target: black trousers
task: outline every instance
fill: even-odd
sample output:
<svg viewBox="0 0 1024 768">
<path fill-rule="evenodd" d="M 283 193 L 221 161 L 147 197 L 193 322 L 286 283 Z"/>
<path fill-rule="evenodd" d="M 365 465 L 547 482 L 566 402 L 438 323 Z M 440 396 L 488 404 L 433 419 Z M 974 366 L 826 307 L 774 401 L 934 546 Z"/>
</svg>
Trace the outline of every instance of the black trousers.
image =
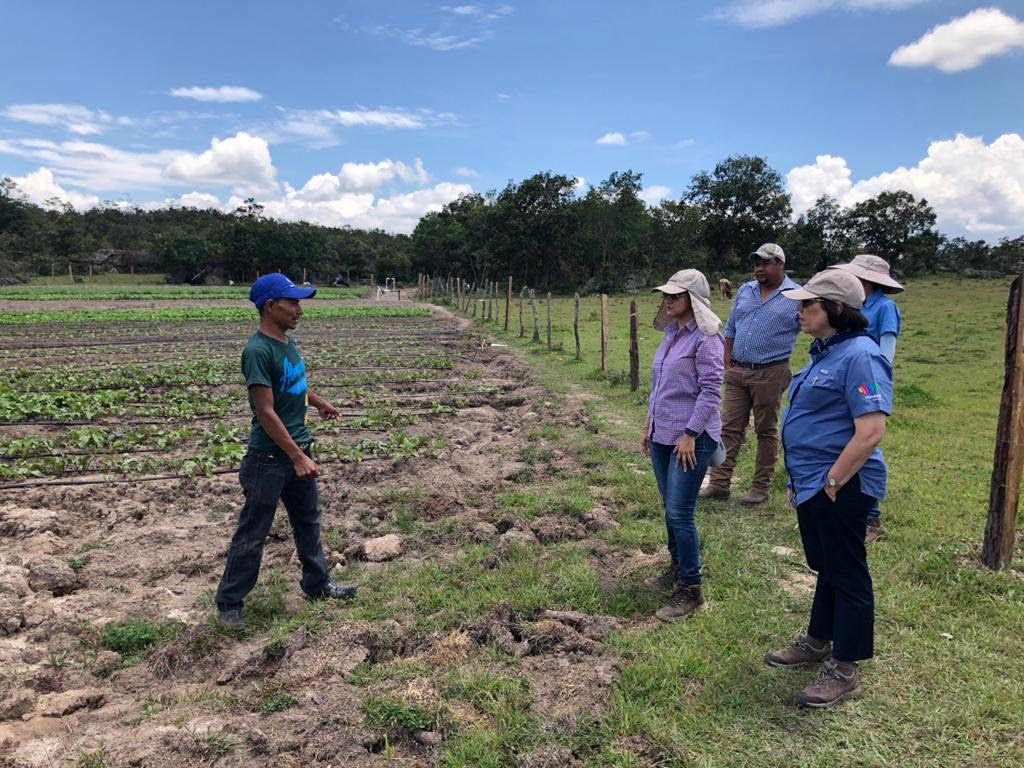
<svg viewBox="0 0 1024 768">
<path fill-rule="evenodd" d="M 874 498 L 861 493 L 859 475 L 855 475 L 839 492 L 835 502 L 831 501 L 823 490 L 797 508 L 800 533 L 808 565 L 818 573 L 807 634 L 817 639 L 833 641 L 833 658 L 844 663 L 870 658 L 873 654 L 874 595 L 864 541 L 867 517 L 874 504 Z"/>
</svg>

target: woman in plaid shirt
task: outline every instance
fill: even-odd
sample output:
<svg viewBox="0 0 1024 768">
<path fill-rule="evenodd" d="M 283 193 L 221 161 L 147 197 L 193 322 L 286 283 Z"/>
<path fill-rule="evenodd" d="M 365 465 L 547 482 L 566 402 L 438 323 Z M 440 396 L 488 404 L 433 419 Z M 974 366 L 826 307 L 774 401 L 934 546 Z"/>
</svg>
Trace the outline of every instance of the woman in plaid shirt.
<svg viewBox="0 0 1024 768">
<path fill-rule="evenodd" d="M 662 293 L 662 302 L 654 325 L 665 334 L 653 360 L 651 394 L 642 443 L 644 452 L 649 454 L 664 507 L 671 564 L 664 574 L 645 580 L 650 587 L 673 592 L 667 604 L 657 611 L 656 617 L 667 622 L 687 618 L 707 606 L 703 592 L 698 533 L 693 519 L 697 496 L 709 463 L 721 440 L 721 422 L 719 407 L 724 367 L 723 360 L 724 340 L 719 330 L 721 322 L 711 309 L 709 283 L 699 270 L 685 269 L 674 274 L 667 283 L 652 290 Z"/>
</svg>

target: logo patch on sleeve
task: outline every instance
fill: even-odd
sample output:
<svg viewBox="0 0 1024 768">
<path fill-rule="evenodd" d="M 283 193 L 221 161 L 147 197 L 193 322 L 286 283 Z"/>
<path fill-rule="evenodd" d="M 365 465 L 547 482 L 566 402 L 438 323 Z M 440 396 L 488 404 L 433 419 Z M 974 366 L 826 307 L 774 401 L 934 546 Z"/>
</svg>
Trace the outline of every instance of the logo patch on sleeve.
<svg viewBox="0 0 1024 768">
<path fill-rule="evenodd" d="M 876 395 L 878 392 L 878 387 L 877 383 L 870 383 L 866 384 L 862 384 L 856 390 L 863 395 L 868 396 Z"/>
</svg>

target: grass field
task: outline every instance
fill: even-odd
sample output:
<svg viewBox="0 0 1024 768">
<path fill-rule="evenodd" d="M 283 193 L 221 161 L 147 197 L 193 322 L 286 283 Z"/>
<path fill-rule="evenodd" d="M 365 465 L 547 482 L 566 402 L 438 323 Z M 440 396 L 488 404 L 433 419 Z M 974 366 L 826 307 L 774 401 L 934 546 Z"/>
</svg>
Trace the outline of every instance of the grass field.
<svg viewBox="0 0 1024 768">
<path fill-rule="evenodd" d="M 888 535 L 868 552 L 877 592 L 876 658 L 862 666 L 866 698 L 825 713 L 801 713 L 792 706 L 792 694 L 807 681 L 807 673 L 771 670 L 761 662 L 762 653 L 804 630 L 810 598 L 791 582 L 792 566 L 803 562 L 794 514 L 784 506 L 784 474 L 776 468 L 776 498 L 753 511 L 735 502 L 702 502 L 698 509 L 707 587 L 713 610 L 688 623 L 620 637 L 617 645 L 629 663 L 597 735 L 602 763 L 618 765 L 615 744 L 638 732 L 659 744 L 677 765 L 1024 765 L 1024 567 L 1019 548 L 1011 573 L 992 573 L 979 566 L 976 556 L 984 529 L 1002 373 L 1005 306 L 1009 281 L 913 280 L 898 300 L 904 320 L 894 367 L 895 401 L 883 446 L 890 472 L 889 495 L 882 508 Z M 637 297 L 640 331 L 641 391 L 628 392 L 628 297 L 610 299 L 610 373 L 599 372 L 599 299 L 584 298 L 581 309 L 582 363 L 574 359 L 571 298 L 552 301 L 554 353 L 533 342 L 529 306 L 525 310 L 526 339 L 518 338 L 518 299 L 514 299 L 509 333 L 498 340 L 519 347 L 553 390 L 597 394 L 590 407 L 601 424 L 601 435 L 562 434 L 561 439 L 589 458 L 594 474 L 582 482 L 538 490 L 549 505 L 566 504 L 596 484 L 625 511 L 623 528 L 612 537 L 650 552 L 662 546 L 664 533 L 654 481 L 637 449 L 649 385 L 649 366 L 660 335 L 649 327 L 658 299 L 644 294 Z M 641 604 L 608 600 L 577 607 L 613 613 L 643 609 Z M 752 452 L 745 446 L 736 474 L 750 482 Z M 800 337 L 794 356 L 794 371 L 806 362 L 809 337 Z M 545 341 L 546 307 L 539 301 L 541 337 Z M 772 553 L 779 545 L 796 551 L 791 557 Z M 724 320 L 729 307 L 716 299 L 715 309 Z"/>
<path fill-rule="evenodd" d="M 801 712 L 792 699 L 814 672 L 768 669 L 761 657 L 805 629 L 813 581 L 804 567 L 794 513 L 785 506 L 780 462 L 772 500 L 754 510 L 735 502 L 701 502 L 697 513 L 710 609 L 687 623 L 665 626 L 650 618 L 661 602 L 643 585 L 664 552 L 664 524 L 653 476 L 639 448 L 652 357 L 660 335 L 650 327 L 657 298 L 639 295 L 641 391 L 628 391 L 628 296 L 611 298 L 609 373 L 599 371 L 599 299 L 582 300 L 582 362 L 574 359 L 571 297 L 552 300 L 553 351 L 532 341 L 530 309 L 524 311 L 526 338 L 520 338 L 516 298 L 509 335 L 480 320 L 469 328 L 527 360 L 536 380 L 502 350 L 484 351 L 450 321 L 424 317 L 348 318 L 311 300 L 298 336 L 317 385 L 363 410 L 333 438 L 353 444 L 362 429 L 392 430 L 380 417 L 408 409 L 409 431 L 449 445 L 434 457 L 406 445 L 402 464 L 334 465 L 321 483 L 325 549 L 339 552 L 369 536 L 401 534 L 404 555 L 383 564 L 348 558 L 335 575 L 361 584 L 355 602 L 337 605 L 303 603 L 283 514 L 275 524 L 259 584 L 246 603 L 246 628 L 233 634 L 216 625 L 210 600 L 240 498 L 234 477 L 73 492 L 48 487 L 17 493 L 23 505 L 59 510 L 63 525 L 58 550 L 87 586 L 56 600 L 53 638 L 39 627 L 0 640 L 0 649 L 34 641 L 44 662 L 12 664 L 0 673 L 0 694 L 63 680 L 66 687 L 100 686 L 121 709 L 78 713 L 80 730 L 53 727 L 48 737 L 116 765 L 167 752 L 152 765 L 213 764 L 215 756 L 256 765 L 310 764 L 356 745 L 367 731 L 380 737 L 350 761 L 351 766 L 432 763 L 448 766 L 1024 766 L 1024 562 L 1019 549 L 1010 572 L 989 573 L 976 560 L 984 527 L 1000 387 L 1007 282 L 942 279 L 913 280 L 898 299 L 904 318 L 895 364 L 895 405 L 883 446 L 891 476 L 882 515 L 889 534 L 869 549 L 877 601 L 876 658 L 861 665 L 865 697 L 824 712 Z M 229 409 L 240 428 L 248 420 L 237 376 L 237 348 L 252 321 L 221 308 L 83 312 L 38 313 L 29 326 L 0 315 L 16 386 L 38 390 L 123 386 L 125 375 L 147 389 L 146 409 L 173 397 Z M 46 349 L 47 333 L 85 339 L 120 317 L 145 330 L 167 318 L 164 343 L 144 339 L 124 352 L 124 372 L 91 347 Z M 566 649 L 544 610 L 611 616 L 622 625 L 596 642 L 575 635 Z M 515 543 L 475 535 L 480 523 L 547 534 Z M 158 446 L 148 425 L 130 445 L 180 452 L 184 438 L 176 431 Z M 0 765 L 6 756 L 3 731 L 32 734 L 42 718 L 0 721 Z M 126 496 L 144 516 L 103 523 L 108 507 Z M 264 740 L 259 752 L 242 751 L 255 714 Z M 580 532 L 597 506 L 616 524 Z M 745 447 L 736 474 L 749 482 L 752 452 Z M 21 540 L 0 541 L 9 563 L 17 561 Z M 99 667 L 99 647 L 119 652 L 113 667 Z M 216 440 L 186 418 L 191 441 Z M 801 336 L 793 368 L 804 365 L 809 337 Z M 227 667 L 250 674 L 215 685 Z M 437 401 L 393 401 L 422 391 Z M 125 570 L 122 560 L 133 551 L 145 559 Z M 511 398 L 501 409 L 474 407 L 487 401 Z M 415 738 L 426 730 L 440 739 L 431 747 Z M 91 437 L 97 431 L 81 426 L 66 435 Z M 421 357 L 431 369 L 405 371 Z M 713 302 L 724 321 L 729 305 Z"/>
</svg>

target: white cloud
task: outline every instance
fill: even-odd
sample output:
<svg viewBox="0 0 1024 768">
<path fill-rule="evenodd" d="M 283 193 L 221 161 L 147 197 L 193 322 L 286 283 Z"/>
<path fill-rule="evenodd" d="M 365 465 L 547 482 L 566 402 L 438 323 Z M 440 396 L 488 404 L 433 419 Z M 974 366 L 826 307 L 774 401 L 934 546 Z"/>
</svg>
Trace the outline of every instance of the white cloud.
<svg viewBox="0 0 1024 768">
<path fill-rule="evenodd" d="M 637 141 L 645 141 L 650 138 L 650 132 L 645 130 L 638 130 L 640 131 L 635 131 L 630 134 L 630 137 Z"/>
<path fill-rule="evenodd" d="M 794 213 L 801 213 L 823 194 L 834 196 L 842 206 L 850 206 L 885 191 L 904 190 L 927 200 L 936 212 L 940 231 L 954 235 L 963 233 L 975 237 L 1019 236 L 1024 222 L 1024 139 L 1020 134 L 1010 133 L 1001 136 L 987 146 L 982 139 L 958 134 L 954 139 L 934 142 L 929 146 L 927 155 L 914 168 L 903 167 L 855 182 L 851 181 L 851 172 L 844 158 L 827 155 L 818 156 L 814 164 L 795 168 L 787 174 L 787 185 L 793 198 Z"/>
<path fill-rule="evenodd" d="M 689 148 L 697 142 L 692 138 L 686 138 L 674 143 L 671 147 L 678 150 Z"/>
<path fill-rule="evenodd" d="M 493 32 L 488 29 L 483 30 L 478 33 L 465 35 L 436 31 L 428 32 L 421 28 L 403 29 L 396 28 L 390 25 L 380 25 L 373 30 L 375 34 L 385 37 L 393 38 L 412 46 L 429 48 L 436 51 L 443 52 L 474 47 L 493 37 Z"/>
<path fill-rule="evenodd" d="M 509 100 L 512 97 L 506 93 L 499 93 L 495 99 L 500 102 Z"/>
<path fill-rule="evenodd" d="M 293 194 L 296 199 L 311 202 L 323 201 L 336 197 L 343 192 L 361 193 L 366 192 L 375 192 L 386 183 L 396 178 L 408 184 L 426 184 L 430 179 L 419 158 L 411 165 L 387 159 L 377 163 L 359 163 L 347 162 L 343 164 L 338 175 L 325 173 L 312 176 L 301 189 Z"/>
<path fill-rule="evenodd" d="M 1024 48 L 1024 23 L 996 8 L 982 8 L 942 25 L 937 25 L 915 42 L 897 48 L 890 57 L 889 63 L 896 66 L 911 67 L 934 67 L 944 72 L 951 73 L 967 70 L 978 66 L 987 58 L 1006 54 L 1016 49 Z"/>
<path fill-rule="evenodd" d="M 205 87 L 194 86 L 190 87 L 179 87 L 171 89 L 168 94 L 175 97 L 191 99 L 203 102 L 252 102 L 262 100 L 263 95 L 256 91 L 245 87 L 237 86 Z"/>
<path fill-rule="evenodd" d="M 672 191 L 670 187 L 662 185 L 654 185 L 643 188 L 638 195 L 640 199 L 644 201 L 648 206 L 655 207 L 663 200 L 670 197 Z"/>
<path fill-rule="evenodd" d="M 77 135 L 84 136 L 102 133 L 111 125 L 130 126 L 136 122 L 129 117 L 116 117 L 102 110 L 94 110 L 81 105 L 53 103 L 44 104 L 12 104 L 0 111 L 0 116 L 11 120 L 39 125 L 57 126 Z"/>
<path fill-rule="evenodd" d="M 746 27 L 756 28 L 778 26 L 798 19 L 834 9 L 852 11 L 885 10 L 900 10 L 911 6 L 929 2 L 932 0 L 736 0 L 711 13 L 715 18 Z"/>
<path fill-rule="evenodd" d="M 628 144 L 626 137 L 620 132 L 608 132 L 597 139 L 595 143 L 599 145 L 608 145 L 623 146 Z"/>
<path fill-rule="evenodd" d="M 311 187 L 312 179 L 298 192 L 285 184 L 285 197 L 261 201 L 266 215 L 283 220 L 301 220 L 328 226 L 347 226 L 370 229 L 379 228 L 392 232 L 411 233 L 422 216 L 430 211 L 439 211 L 447 203 L 473 191 L 471 185 L 443 182 L 432 187 L 384 198 L 376 198 L 372 192 L 354 192 L 335 189 L 334 194 L 326 194 L 327 187 L 320 182 L 315 183 L 321 193 L 320 199 L 309 199 L 305 190 Z M 229 209 L 242 203 L 241 198 L 233 198 L 226 204 Z"/>
<path fill-rule="evenodd" d="M 457 123 L 455 114 L 424 109 L 410 110 L 380 107 L 376 109 L 361 108 L 350 110 L 282 110 L 284 116 L 272 125 L 259 129 L 259 133 L 267 138 L 270 143 L 280 143 L 294 141 L 306 143 L 315 148 L 333 147 L 342 141 L 336 132 L 341 128 L 361 128 L 406 129 L 415 130 Z"/>
<path fill-rule="evenodd" d="M 164 186 L 168 180 L 163 176 L 163 168 L 178 154 L 170 150 L 151 152 L 131 152 L 95 142 L 76 141 L 56 142 L 40 139 L 24 139 L 14 141 L 0 142 L 0 153 L 12 154 L 41 164 L 52 170 L 60 183 L 96 191 L 121 192 L 126 189 L 147 188 L 155 189 Z"/>
<path fill-rule="evenodd" d="M 477 171 L 471 168 L 464 166 L 459 166 L 452 169 L 452 174 L 462 177 L 474 177 L 480 175 Z"/>
<path fill-rule="evenodd" d="M 214 185 L 247 185 L 257 188 L 265 188 L 273 183 L 276 171 L 272 163 L 267 140 L 240 131 L 235 136 L 221 140 L 213 138 L 210 149 L 200 154 L 180 153 L 165 166 L 164 173 L 168 179 Z"/>
<path fill-rule="evenodd" d="M 85 209 L 98 205 L 100 200 L 97 196 L 83 194 L 65 189 L 57 183 L 52 172 L 47 167 L 41 167 L 34 172 L 30 173 L 23 177 L 11 177 L 19 189 L 30 202 L 44 206 L 49 206 L 51 201 L 55 199 L 62 203 L 69 203 L 77 209 Z"/>
<path fill-rule="evenodd" d="M 173 208 L 182 208 L 213 209 L 217 210 L 222 209 L 222 205 L 218 197 L 212 194 L 195 191 L 165 200 L 166 207 Z"/>
<path fill-rule="evenodd" d="M 401 28 L 386 24 L 374 27 L 369 31 L 375 35 L 395 39 L 412 46 L 429 48 L 436 51 L 444 52 L 475 47 L 494 37 L 493 23 L 505 19 L 515 11 L 511 5 L 501 5 L 490 7 L 478 5 L 466 4 L 457 6 L 441 5 L 440 10 L 448 15 L 441 19 L 436 29 L 427 29 L 423 27 Z"/>
</svg>

